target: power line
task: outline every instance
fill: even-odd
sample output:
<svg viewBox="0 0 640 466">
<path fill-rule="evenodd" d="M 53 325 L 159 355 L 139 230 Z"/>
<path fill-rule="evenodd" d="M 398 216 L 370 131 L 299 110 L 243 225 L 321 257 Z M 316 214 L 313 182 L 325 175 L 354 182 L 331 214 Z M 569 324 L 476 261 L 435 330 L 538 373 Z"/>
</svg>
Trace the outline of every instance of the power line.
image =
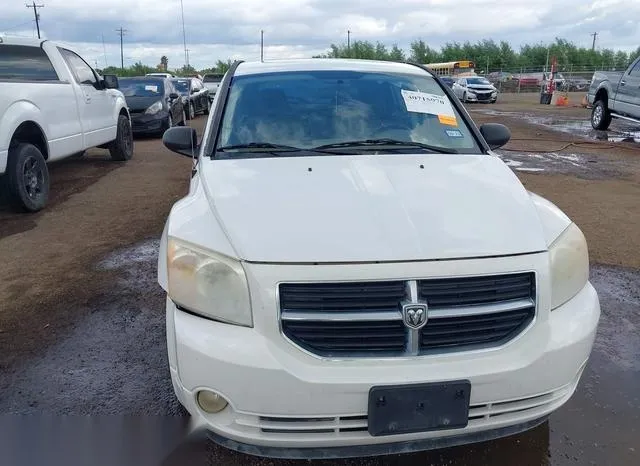
<svg viewBox="0 0 640 466">
<path fill-rule="evenodd" d="M 124 63 L 123 46 L 123 37 L 127 31 L 127 30 L 121 27 L 115 31 L 118 32 L 120 37 L 121 53 L 121 68 L 123 71 L 124 67 Z"/>
<path fill-rule="evenodd" d="M 31 5 L 27 4 L 26 5 L 27 8 L 32 8 L 33 10 L 36 24 L 38 37 L 39 39 L 41 38 L 40 34 L 39 21 L 40 16 L 37 10 L 44 7 L 46 5 L 42 4 L 36 5 L 34 0 Z"/>
<path fill-rule="evenodd" d="M 590 34 L 593 38 L 592 47 L 592 51 L 595 51 L 596 37 L 598 36 L 598 32 L 595 32 Z"/>
</svg>

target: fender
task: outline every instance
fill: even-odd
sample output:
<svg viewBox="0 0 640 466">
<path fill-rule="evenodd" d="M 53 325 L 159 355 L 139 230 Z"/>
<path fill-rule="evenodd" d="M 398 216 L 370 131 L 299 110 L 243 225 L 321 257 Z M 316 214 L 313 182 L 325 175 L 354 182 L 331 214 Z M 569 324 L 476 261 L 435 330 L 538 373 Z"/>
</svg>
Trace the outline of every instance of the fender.
<svg viewBox="0 0 640 466">
<path fill-rule="evenodd" d="M 124 109 L 126 113 L 128 119 L 131 120 L 130 113 L 126 101 L 122 92 L 116 89 L 110 89 L 107 91 L 114 100 L 114 109 L 113 120 L 115 125 L 117 126 L 118 117 L 122 109 Z"/>
<path fill-rule="evenodd" d="M 44 133 L 48 147 L 49 141 L 49 127 L 42 117 L 40 109 L 32 102 L 25 100 L 20 100 L 11 104 L 6 110 L 0 123 L 0 150 L 4 150 L 8 149 L 10 141 L 17 128 L 23 123 L 30 121 L 36 123 Z"/>
<path fill-rule="evenodd" d="M 40 109 L 32 102 L 25 100 L 20 100 L 11 104 L 6 110 L 0 120 L 0 154 L 8 151 L 10 142 L 18 127 L 25 122 L 33 122 L 40 128 L 44 135 L 47 148 L 47 153 L 50 153 L 49 140 L 49 128 L 42 115 Z M 0 174 L 6 172 L 7 158 L 3 155 L 0 159 Z"/>
</svg>

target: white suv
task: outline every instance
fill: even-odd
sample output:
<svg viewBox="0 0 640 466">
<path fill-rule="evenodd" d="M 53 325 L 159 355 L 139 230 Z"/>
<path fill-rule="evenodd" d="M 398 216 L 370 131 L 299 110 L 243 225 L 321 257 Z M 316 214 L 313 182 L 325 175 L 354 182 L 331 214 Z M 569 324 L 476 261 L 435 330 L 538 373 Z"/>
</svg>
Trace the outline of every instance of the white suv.
<svg viewBox="0 0 640 466">
<path fill-rule="evenodd" d="M 492 150 L 508 142 L 509 132 L 503 125 L 489 124 L 477 128 L 455 96 L 426 69 L 416 65 L 368 61 L 317 59 L 235 64 L 226 75 L 200 145 L 192 128 L 172 128 L 163 135 L 167 148 L 195 158 L 189 194 L 173 206 L 162 235 L 158 282 L 167 291 L 166 314 L 169 365 L 175 393 L 199 426 L 207 429 L 212 439 L 229 448 L 257 455 L 284 457 L 343 457 L 404 452 L 497 438 L 535 427 L 573 395 L 590 354 L 600 314 L 598 296 L 589 281 L 588 249 L 582 231 L 553 204 L 528 191 Z"/>
</svg>

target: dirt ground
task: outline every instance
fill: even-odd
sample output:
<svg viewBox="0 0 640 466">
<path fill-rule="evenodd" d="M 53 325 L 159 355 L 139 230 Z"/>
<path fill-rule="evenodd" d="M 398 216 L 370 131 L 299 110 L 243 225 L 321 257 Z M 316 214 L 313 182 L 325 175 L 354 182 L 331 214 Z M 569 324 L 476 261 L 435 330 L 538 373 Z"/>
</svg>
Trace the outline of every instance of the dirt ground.
<svg viewBox="0 0 640 466">
<path fill-rule="evenodd" d="M 136 139 L 134 159 L 124 164 L 111 162 L 106 151 L 92 149 L 85 158 L 64 161 L 50 166 L 52 200 L 44 211 L 35 215 L 16 214 L 0 206 L 0 412 L 86 414 L 184 414 L 172 395 L 166 363 L 162 295 L 155 282 L 156 243 L 171 205 L 187 192 L 191 160 L 166 151 L 158 139 Z M 577 107 L 553 107 L 536 105 L 537 95 L 502 96 L 498 105 L 469 105 L 469 112 L 477 123 L 500 122 L 509 125 L 514 139 L 499 153 L 528 188 L 557 204 L 583 229 L 589 243 L 593 279 L 603 304 L 603 322 L 594 354 L 578 393 L 550 422 L 528 433 L 495 442 L 402 457 L 348 461 L 340 464 L 532 464 L 635 464 L 640 450 L 639 414 L 640 368 L 636 359 L 640 351 L 640 202 L 640 144 L 608 141 L 581 129 L 573 132 L 553 126 L 555 120 L 588 121 L 589 110 Z M 295 464 L 250 459 L 202 442 L 178 448 L 170 464 Z M 205 121 L 202 116 L 191 123 L 201 132 Z M 628 128 L 620 127 L 610 134 L 626 134 Z M 33 387 L 38 380 L 49 387 Z"/>
</svg>

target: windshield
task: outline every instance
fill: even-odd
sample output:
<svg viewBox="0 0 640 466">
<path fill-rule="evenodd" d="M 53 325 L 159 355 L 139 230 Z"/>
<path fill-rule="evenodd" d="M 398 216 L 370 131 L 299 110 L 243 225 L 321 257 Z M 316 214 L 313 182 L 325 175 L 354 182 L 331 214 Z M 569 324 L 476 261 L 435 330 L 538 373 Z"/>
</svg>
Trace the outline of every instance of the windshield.
<svg viewBox="0 0 640 466">
<path fill-rule="evenodd" d="M 374 148 L 377 153 L 420 152 L 417 148 L 400 147 L 396 142 L 417 143 L 443 148 L 442 152 L 478 153 L 480 150 L 465 121 L 454 107 L 439 84 L 428 74 L 423 75 L 335 70 L 331 71 L 302 71 L 240 76 L 233 79 L 217 143 L 216 157 L 241 157 L 250 156 L 237 147 L 250 144 L 267 144 L 309 149 L 355 141 L 380 140 L 393 140 L 394 144 L 387 147 L 377 144 Z M 371 153 L 372 147 L 356 146 L 348 153 Z M 217 149 L 235 145 L 233 153 Z"/>
<path fill-rule="evenodd" d="M 189 94 L 189 80 L 174 80 L 173 82 L 174 86 L 178 92 L 179 93 L 184 95 Z"/>
<path fill-rule="evenodd" d="M 208 74 L 204 76 L 203 82 L 208 83 L 217 83 L 221 82 L 223 78 L 222 74 Z"/>
<path fill-rule="evenodd" d="M 157 97 L 164 94 L 164 88 L 162 80 L 152 79 L 147 80 L 135 79 L 119 78 L 119 90 L 123 93 L 125 97 Z"/>
<path fill-rule="evenodd" d="M 467 80 L 467 84 L 474 85 L 490 85 L 491 83 L 485 78 L 480 77 L 476 78 L 472 78 L 466 78 Z"/>
</svg>

